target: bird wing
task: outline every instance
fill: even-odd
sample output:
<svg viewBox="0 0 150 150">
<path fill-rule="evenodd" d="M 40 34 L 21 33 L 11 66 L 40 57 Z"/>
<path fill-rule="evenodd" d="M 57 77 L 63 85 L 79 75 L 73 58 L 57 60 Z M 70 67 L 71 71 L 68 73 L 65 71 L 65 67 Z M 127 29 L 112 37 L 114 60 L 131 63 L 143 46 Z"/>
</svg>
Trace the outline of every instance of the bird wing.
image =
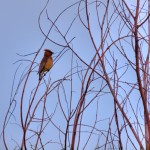
<svg viewBox="0 0 150 150">
<path fill-rule="evenodd" d="M 39 67 L 39 71 L 37 72 L 41 73 L 44 69 L 45 65 L 47 61 L 47 57 L 43 57 L 42 61 L 41 62 Z"/>
</svg>

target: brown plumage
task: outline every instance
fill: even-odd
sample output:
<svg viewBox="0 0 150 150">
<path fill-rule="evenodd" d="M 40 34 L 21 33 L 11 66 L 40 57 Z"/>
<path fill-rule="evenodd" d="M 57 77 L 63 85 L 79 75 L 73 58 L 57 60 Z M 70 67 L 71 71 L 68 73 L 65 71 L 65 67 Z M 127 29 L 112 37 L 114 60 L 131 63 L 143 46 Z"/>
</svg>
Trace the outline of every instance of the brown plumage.
<svg viewBox="0 0 150 150">
<path fill-rule="evenodd" d="M 39 72 L 39 80 L 41 80 L 44 74 L 44 73 L 49 71 L 53 65 L 53 60 L 52 56 L 53 52 L 50 50 L 49 49 L 45 49 L 45 52 L 40 64 L 38 74 Z"/>
</svg>

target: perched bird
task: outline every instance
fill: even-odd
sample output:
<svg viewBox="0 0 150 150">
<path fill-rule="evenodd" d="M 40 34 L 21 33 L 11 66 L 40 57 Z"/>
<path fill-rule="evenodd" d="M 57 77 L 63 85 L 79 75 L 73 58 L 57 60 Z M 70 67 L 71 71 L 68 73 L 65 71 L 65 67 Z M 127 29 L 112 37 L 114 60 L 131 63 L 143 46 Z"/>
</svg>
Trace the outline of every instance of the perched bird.
<svg viewBox="0 0 150 150">
<path fill-rule="evenodd" d="M 45 52 L 40 64 L 38 74 L 39 72 L 39 80 L 41 80 L 44 74 L 44 73 L 49 71 L 53 65 L 53 60 L 52 56 L 53 52 L 51 50 L 47 49 L 44 50 Z"/>
</svg>

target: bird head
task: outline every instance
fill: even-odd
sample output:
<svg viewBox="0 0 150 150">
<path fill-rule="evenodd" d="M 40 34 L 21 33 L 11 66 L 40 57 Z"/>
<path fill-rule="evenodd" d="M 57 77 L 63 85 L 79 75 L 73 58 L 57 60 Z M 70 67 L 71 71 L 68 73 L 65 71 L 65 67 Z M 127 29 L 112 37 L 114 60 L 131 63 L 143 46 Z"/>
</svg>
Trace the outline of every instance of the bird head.
<svg viewBox="0 0 150 150">
<path fill-rule="evenodd" d="M 43 50 L 45 51 L 44 56 L 51 56 L 53 53 L 51 50 L 47 49 Z"/>
</svg>

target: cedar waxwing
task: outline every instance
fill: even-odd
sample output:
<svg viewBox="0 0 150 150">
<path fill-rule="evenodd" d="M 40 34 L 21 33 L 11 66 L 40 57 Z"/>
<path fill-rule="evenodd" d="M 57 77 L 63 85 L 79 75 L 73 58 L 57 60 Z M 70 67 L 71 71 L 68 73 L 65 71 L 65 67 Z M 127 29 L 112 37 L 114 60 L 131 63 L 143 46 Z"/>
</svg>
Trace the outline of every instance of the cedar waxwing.
<svg viewBox="0 0 150 150">
<path fill-rule="evenodd" d="M 41 80 L 44 74 L 44 73 L 49 71 L 53 65 L 53 60 L 52 56 L 53 52 L 51 50 L 47 49 L 45 49 L 44 57 L 42 59 L 40 64 L 38 74 L 39 72 L 39 80 Z"/>
</svg>

